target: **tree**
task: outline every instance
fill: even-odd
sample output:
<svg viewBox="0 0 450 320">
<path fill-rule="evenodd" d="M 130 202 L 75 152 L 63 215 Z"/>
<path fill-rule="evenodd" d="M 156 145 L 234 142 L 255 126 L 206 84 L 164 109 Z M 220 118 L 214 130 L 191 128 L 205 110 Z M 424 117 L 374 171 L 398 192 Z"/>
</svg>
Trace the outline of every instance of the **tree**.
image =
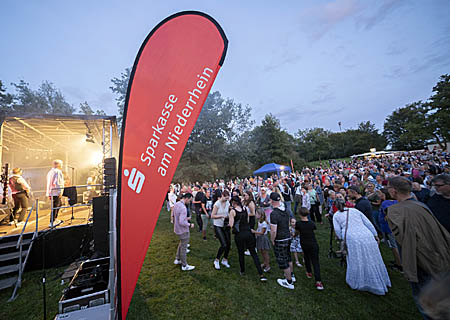
<svg viewBox="0 0 450 320">
<path fill-rule="evenodd" d="M 84 103 L 80 103 L 80 111 L 82 114 L 89 115 L 106 115 L 106 113 L 104 111 L 99 109 L 94 112 L 93 110 L 86 101 Z"/>
<path fill-rule="evenodd" d="M 430 97 L 427 105 L 428 113 L 428 127 L 432 129 L 432 134 L 438 144 L 444 149 L 446 148 L 446 143 L 450 141 L 450 74 L 445 74 L 440 77 L 440 81 L 433 87 L 432 91 L 434 94 Z"/>
<path fill-rule="evenodd" d="M 63 95 L 51 82 L 43 81 L 42 83 L 36 91 L 31 89 L 28 83 L 20 79 L 19 83 L 11 83 L 15 88 L 15 94 L 13 94 L 13 103 L 10 111 L 21 114 L 34 113 L 61 114 L 73 114 L 75 108 L 66 101 Z"/>
<path fill-rule="evenodd" d="M 12 111 L 13 97 L 13 95 L 9 93 L 6 92 L 6 89 L 3 84 L 1 80 L 0 81 L 0 113 L 3 114 L 7 113 Z"/>
<path fill-rule="evenodd" d="M 322 129 L 324 128 L 314 128 L 310 129 L 300 130 L 297 133 L 297 149 L 300 155 L 308 161 L 317 160 L 328 159 L 330 153 L 331 147 L 329 137 L 332 132 Z"/>
<path fill-rule="evenodd" d="M 404 150 L 411 150 L 424 148 L 428 141 L 433 137 L 429 127 L 427 117 L 428 109 L 426 105 L 420 101 L 419 101 L 397 109 L 390 115 L 386 119 L 384 123 L 384 135 L 393 149 Z"/>
<path fill-rule="evenodd" d="M 251 152 L 255 169 L 264 164 L 272 162 L 283 164 L 288 164 L 292 158 L 299 158 L 295 151 L 293 143 L 294 139 L 290 134 L 281 128 L 280 122 L 276 117 L 271 114 L 267 114 L 262 121 L 260 126 L 255 127 L 250 134 L 250 143 L 254 148 Z"/>
<path fill-rule="evenodd" d="M 124 72 L 121 73 L 120 78 L 115 77 L 110 81 L 114 84 L 109 88 L 117 95 L 116 102 L 118 109 L 118 123 L 120 127 L 123 119 L 123 115 L 126 97 L 131 72 L 131 68 L 126 68 Z"/>
</svg>

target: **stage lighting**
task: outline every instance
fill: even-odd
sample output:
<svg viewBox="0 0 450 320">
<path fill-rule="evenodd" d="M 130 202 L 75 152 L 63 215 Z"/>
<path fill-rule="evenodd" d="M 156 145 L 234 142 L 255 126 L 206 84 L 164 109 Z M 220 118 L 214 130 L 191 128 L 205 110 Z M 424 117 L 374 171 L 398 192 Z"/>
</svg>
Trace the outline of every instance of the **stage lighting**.
<svg viewBox="0 0 450 320">
<path fill-rule="evenodd" d="M 86 142 L 95 143 L 94 141 L 94 137 L 92 133 L 89 130 L 86 134 L 86 140 L 85 140 Z"/>
</svg>

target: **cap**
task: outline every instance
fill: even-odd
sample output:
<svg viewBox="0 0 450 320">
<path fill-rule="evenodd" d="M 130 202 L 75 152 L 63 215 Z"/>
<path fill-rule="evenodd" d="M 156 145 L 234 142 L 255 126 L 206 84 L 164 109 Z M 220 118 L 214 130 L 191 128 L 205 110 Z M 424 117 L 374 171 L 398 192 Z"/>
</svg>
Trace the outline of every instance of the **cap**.
<svg viewBox="0 0 450 320">
<path fill-rule="evenodd" d="M 280 201 L 281 197 L 280 196 L 277 192 L 272 192 L 270 195 L 270 200 L 276 201 Z"/>
</svg>

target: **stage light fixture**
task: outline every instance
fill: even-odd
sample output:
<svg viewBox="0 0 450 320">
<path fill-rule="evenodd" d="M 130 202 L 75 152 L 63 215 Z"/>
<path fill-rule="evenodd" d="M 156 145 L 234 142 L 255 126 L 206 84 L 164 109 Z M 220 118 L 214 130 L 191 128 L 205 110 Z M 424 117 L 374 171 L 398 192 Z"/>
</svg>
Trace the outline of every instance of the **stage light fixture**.
<svg viewBox="0 0 450 320">
<path fill-rule="evenodd" d="M 91 143 L 95 143 L 94 141 L 94 137 L 92 133 L 89 130 L 86 134 L 86 140 L 84 141 Z"/>
</svg>

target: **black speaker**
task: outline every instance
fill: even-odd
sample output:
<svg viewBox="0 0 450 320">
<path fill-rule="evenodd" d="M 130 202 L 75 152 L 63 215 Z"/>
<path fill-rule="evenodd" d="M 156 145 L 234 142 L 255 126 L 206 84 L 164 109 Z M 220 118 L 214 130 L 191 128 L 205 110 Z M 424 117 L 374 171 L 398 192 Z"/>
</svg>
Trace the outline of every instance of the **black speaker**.
<svg viewBox="0 0 450 320">
<path fill-rule="evenodd" d="M 93 197 L 93 229 L 94 249 L 96 257 L 102 257 L 109 256 L 109 196 L 102 196 L 98 197 Z"/>
<path fill-rule="evenodd" d="M 115 188 L 116 184 L 116 159 L 114 158 L 105 158 L 104 161 L 104 184 L 105 188 Z"/>
</svg>

